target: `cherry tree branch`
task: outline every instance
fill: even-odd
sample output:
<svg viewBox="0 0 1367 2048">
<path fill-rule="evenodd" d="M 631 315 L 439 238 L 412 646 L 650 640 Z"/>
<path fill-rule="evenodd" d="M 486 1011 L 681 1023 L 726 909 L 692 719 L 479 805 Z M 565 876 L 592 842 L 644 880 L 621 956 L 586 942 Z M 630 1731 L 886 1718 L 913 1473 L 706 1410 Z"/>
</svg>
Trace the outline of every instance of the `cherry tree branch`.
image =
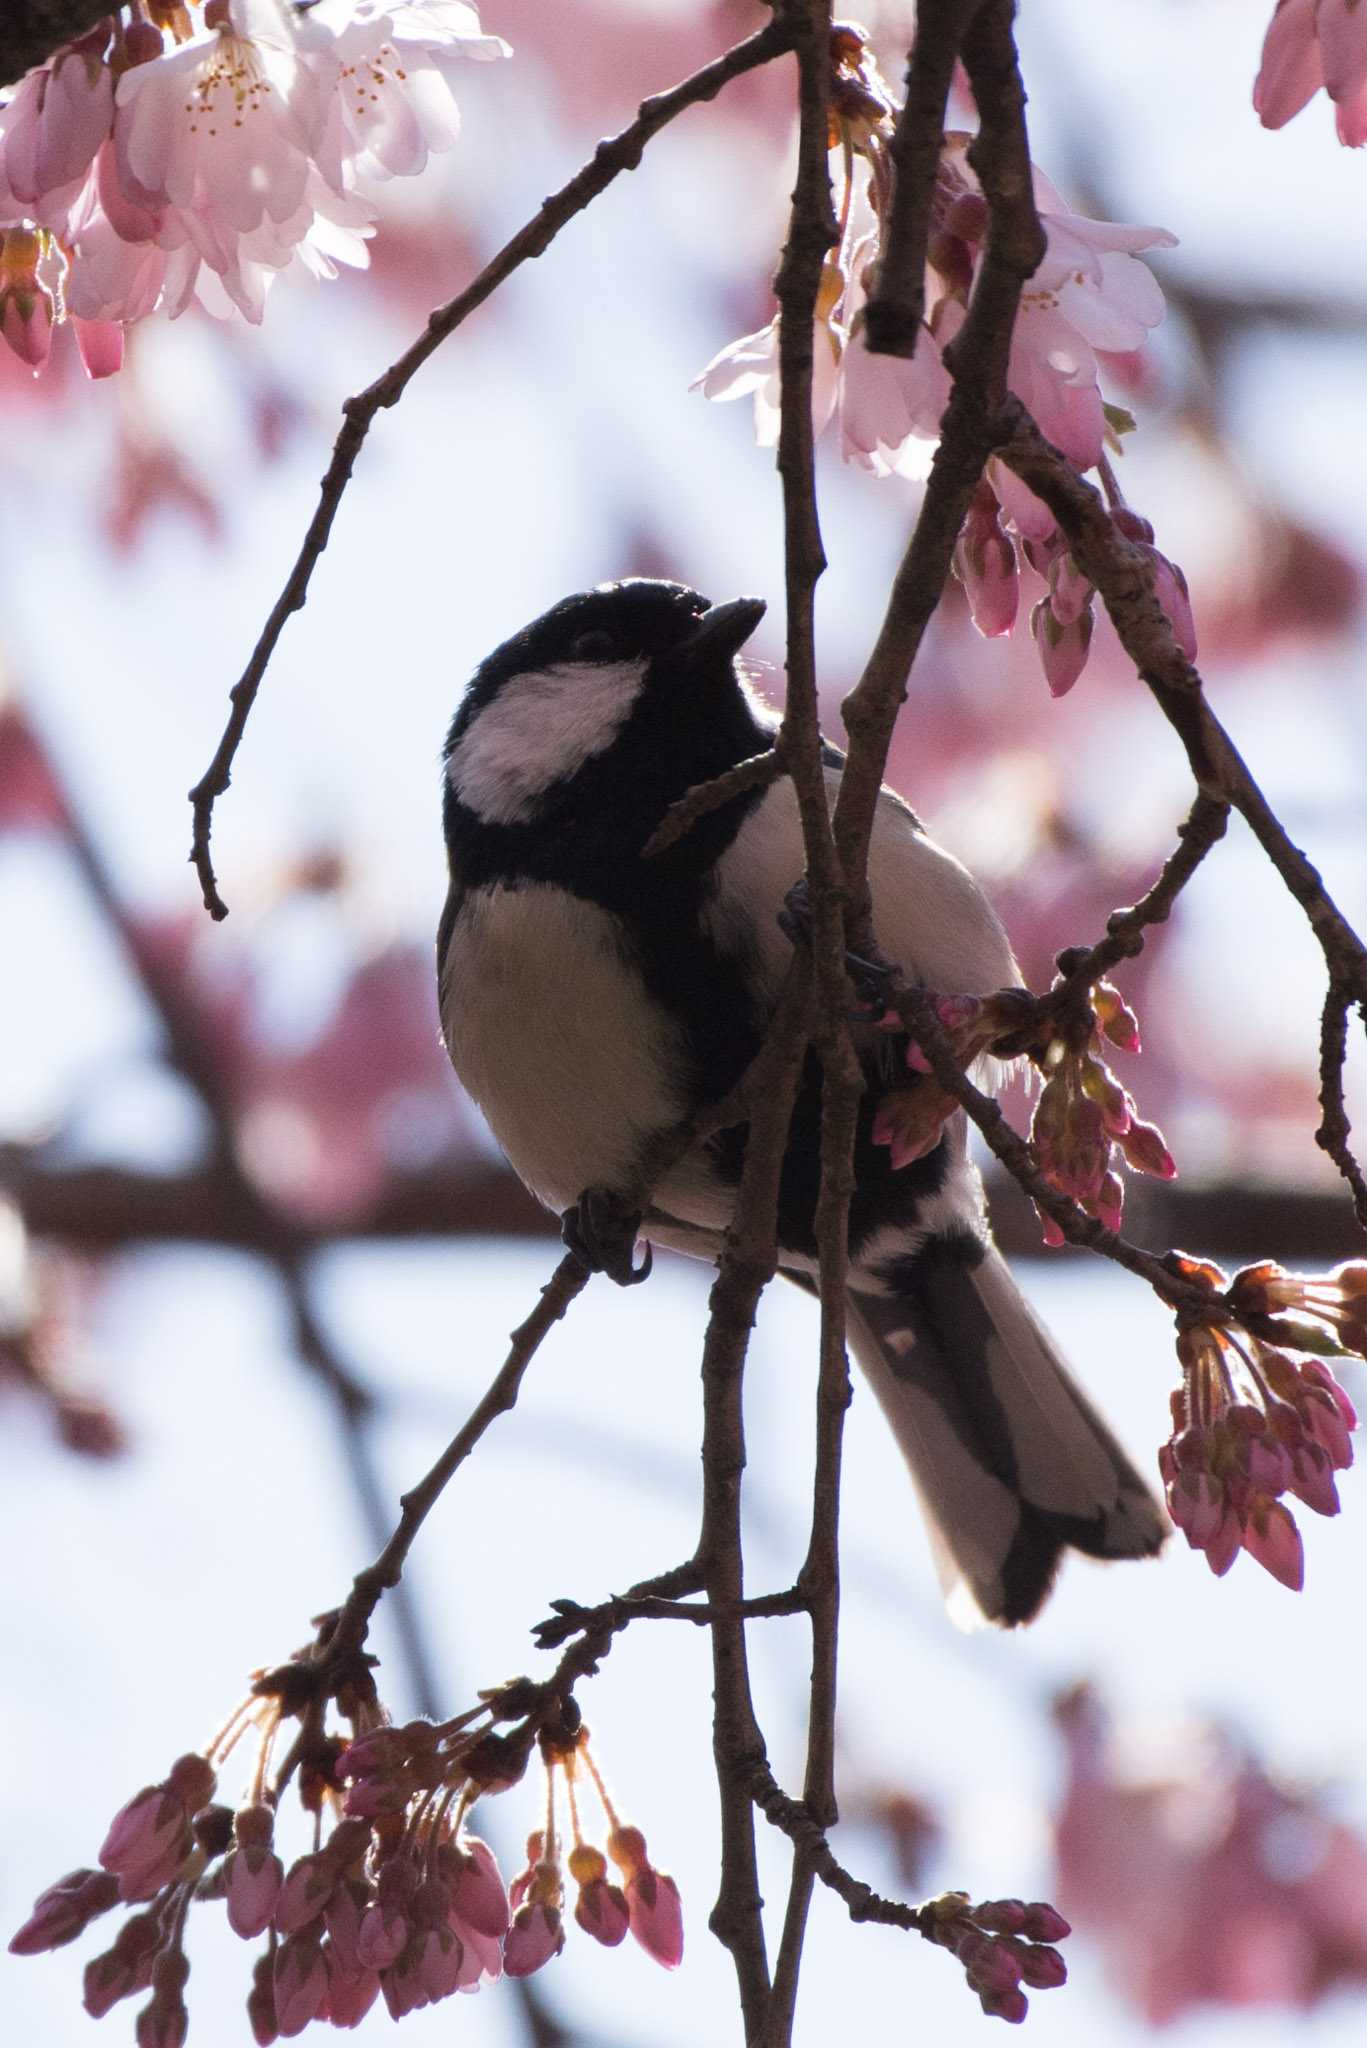
<svg viewBox="0 0 1367 2048">
<path fill-rule="evenodd" d="M 635 120 L 617 135 L 599 142 L 592 158 L 504 245 L 466 289 L 430 315 L 422 334 L 382 376 L 343 405 L 343 423 L 321 485 L 318 503 L 294 564 L 242 674 L 230 692 L 230 714 L 210 765 L 188 794 L 194 820 L 190 858 L 200 882 L 205 907 L 217 921 L 229 914 L 215 877 L 210 844 L 215 802 L 230 786 L 232 768 L 264 675 L 288 618 L 305 604 L 312 574 L 327 545 L 335 517 L 375 415 L 399 402 L 413 377 L 437 349 L 523 264 L 542 255 L 560 232 L 623 172 L 635 169 L 649 140 L 685 109 L 713 98 L 732 80 L 790 50 L 793 30 L 782 12 L 766 26 L 675 86 L 644 101 Z"/>
<path fill-rule="evenodd" d="M 376 1560 L 358 1573 L 327 1641 L 327 1660 L 351 1660 L 364 1644 L 372 1615 L 383 1594 L 399 1584 L 410 1549 L 423 1524 L 453 1476 L 496 1419 L 514 1407 L 523 1378 L 540 1345 L 588 1282 L 588 1270 L 575 1255 L 567 1253 L 560 1261 L 530 1315 L 512 1332 L 507 1359 L 466 1421 L 424 1477 L 401 1497 L 401 1518 Z"/>
<path fill-rule="evenodd" d="M 774 286 L 778 304 L 781 405 L 778 462 L 783 507 L 788 681 L 781 743 L 793 777 L 803 832 L 815 990 L 814 1038 L 822 1069 L 821 1172 L 815 1221 L 819 1268 L 820 1332 L 812 1522 L 801 1580 L 810 1602 L 812 1666 L 809 1686 L 805 1796 L 816 1819 L 830 1823 L 837 1817 L 834 1775 L 839 1606 L 839 1503 L 844 1419 L 852 1395 L 845 1346 L 845 1289 L 856 1117 L 864 1083 L 848 1029 L 844 929 L 845 885 L 830 823 L 819 716 L 815 647 L 815 590 L 826 565 L 817 505 L 812 393 L 815 306 L 828 253 L 837 238 L 829 175 L 830 0 L 808 0 L 799 44 L 799 157 L 787 239 Z M 787 2048 L 791 2036 L 812 1879 L 801 1855 L 795 1855 L 784 1927 L 762 2040 L 765 2048 Z"/>
<path fill-rule="evenodd" d="M 940 167 L 947 98 L 965 34 L 984 0 L 920 0 L 916 14 L 916 38 L 908 60 L 905 97 L 889 152 L 895 172 L 893 197 L 885 228 L 877 278 L 864 307 L 864 338 L 870 352 L 913 357 L 924 313 L 926 255 L 932 199 Z"/>
<path fill-rule="evenodd" d="M 867 885 L 855 883 L 864 871 L 891 734 L 925 630 L 949 574 L 954 545 L 986 460 L 1004 436 L 997 419 L 1006 396 L 1006 368 L 1020 291 L 1043 255 L 1044 236 L 1035 211 L 1024 119 L 1024 98 L 1012 35 L 1014 0 L 985 0 L 964 36 L 962 52 L 979 105 L 981 127 L 968 153 L 991 209 L 985 252 L 962 329 L 944 354 L 954 382 L 920 515 L 892 586 L 882 627 L 859 682 L 841 708 L 851 746 L 835 812 L 835 836 L 855 912 L 850 938 L 858 951 L 869 938 Z"/>
</svg>

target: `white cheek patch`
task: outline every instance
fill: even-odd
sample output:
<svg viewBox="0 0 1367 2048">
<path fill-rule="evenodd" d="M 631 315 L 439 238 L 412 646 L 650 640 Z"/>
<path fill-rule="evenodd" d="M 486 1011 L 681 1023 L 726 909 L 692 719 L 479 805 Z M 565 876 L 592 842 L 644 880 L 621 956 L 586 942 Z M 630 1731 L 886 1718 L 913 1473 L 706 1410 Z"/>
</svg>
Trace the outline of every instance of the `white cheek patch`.
<svg viewBox="0 0 1367 2048">
<path fill-rule="evenodd" d="M 541 794 L 608 748 L 629 715 L 639 694 L 647 664 L 641 659 L 613 664 L 565 663 L 510 678 L 473 720 L 450 757 L 447 772 L 458 799 L 487 824 L 513 824 L 528 818 Z"/>
</svg>

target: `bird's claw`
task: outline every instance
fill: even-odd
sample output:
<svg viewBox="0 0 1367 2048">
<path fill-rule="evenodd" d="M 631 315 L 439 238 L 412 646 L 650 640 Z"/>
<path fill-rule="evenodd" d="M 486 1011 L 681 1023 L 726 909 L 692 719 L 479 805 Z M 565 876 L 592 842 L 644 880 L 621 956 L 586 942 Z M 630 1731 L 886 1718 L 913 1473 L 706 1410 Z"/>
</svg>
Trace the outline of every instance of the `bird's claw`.
<svg viewBox="0 0 1367 2048">
<path fill-rule="evenodd" d="M 887 1007 L 889 985 L 895 972 L 890 966 L 872 962 L 847 949 L 844 954 L 844 967 L 858 1000 L 857 1018 L 866 1018 L 870 1012 L 880 1016 Z M 794 945 L 810 944 L 812 917 L 809 885 L 805 875 L 791 887 L 778 914 L 779 927 Z"/>
<path fill-rule="evenodd" d="M 592 1272 L 602 1271 L 617 1284 L 625 1287 L 639 1284 L 649 1277 L 653 1264 L 653 1251 L 647 1242 L 640 1267 L 633 1263 L 637 1235 L 642 1221 L 641 1211 L 630 1207 L 622 1196 L 607 1187 L 587 1188 L 562 1217 L 562 1238 L 567 1248 Z"/>
</svg>

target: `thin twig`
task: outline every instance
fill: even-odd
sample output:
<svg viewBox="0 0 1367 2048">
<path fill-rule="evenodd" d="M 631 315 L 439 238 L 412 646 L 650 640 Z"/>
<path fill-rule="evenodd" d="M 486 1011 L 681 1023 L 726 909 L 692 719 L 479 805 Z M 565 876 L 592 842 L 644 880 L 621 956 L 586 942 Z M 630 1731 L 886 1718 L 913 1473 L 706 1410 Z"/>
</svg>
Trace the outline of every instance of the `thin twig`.
<svg viewBox="0 0 1367 2048">
<path fill-rule="evenodd" d="M 1317 1143 L 1337 1166 L 1352 1192 L 1355 1212 L 1361 1225 L 1367 1230 L 1367 1180 L 1348 1143 L 1351 1127 L 1344 1101 L 1344 1065 L 1346 1060 L 1348 1015 L 1352 998 L 1339 982 L 1331 979 L 1322 1011 L 1320 1046 L 1320 1097 L 1322 1120 L 1314 1135 Z M 1359 1004 L 1359 1015 L 1367 1026 L 1367 1010 Z"/>
<path fill-rule="evenodd" d="M 769 1821 L 792 1841 L 807 1867 L 845 1902 L 855 1923 L 872 1921 L 925 1935 L 929 1918 L 923 1909 L 883 1897 L 855 1877 L 840 1863 L 831 1850 L 825 1829 L 815 1820 L 804 1802 L 796 1801 L 783 1792 L 766 1765 L 760 1764 L 752 1771 L 750 1788 L 753 1801 Z"/>
<path fill-rule="evenodd" d="M 1225 833 L 1230 807 L 1199 791 L 1186 818 L 1178 828 L 1178 845 L 1168 857 L 1151 888 L 1132 906 L 1118 908 L 1107 917 L 1105 938 L 1070 959 L 1065 979 L 1072 988 L 1087 989 L 1123 959 L 1136 957 L 1143 949 L 1147 927 L 1167 920 L 1178 896 L 1209 852 Z"/>
<path fill-rule="evenodd" d="M 373 1562 L 357 1574 L 327 1643 L 328 1659 L 350 1657 L 363 1645 L 375 1607 L 385 1591 L 399 1583 L 409 1550 L 421 1526 L 456 1471 L 496 1418 L 514 1407 L 522 1380 L 539 1345 L 588 1282 L 589 1271 L 574 1255 L 566 1253 L 543 1290 L 537 1307 L 512 1334 L 506 1361 L 467 1420 L 422 1480 L 401 1497 L 401 1517 L 388 1542 Z"/>
<path fill-rule="evenodd" d="M 1142 551 L 1117 531 L 1098 492 L 1071 468 L 1017 401 L 1007 404 L 1013 432 L 999 450 L 1003 460 L 1048 506 L 1066 536 L 1078 568 L 1097 586 L 1124 648 L 1182 742 L 1198 789 L 1241 813 L 1314 931 L 1331 974 L 1357 1003 L 1367 1003 L 1367 948 L 1328 894 L 1317 870 L 1291 841 L 1204 695 L 1200 675 L 1183 653 L 1153 589 L 1152 565 Z"/>
<path fill-rule="evenodd" d="M 372 422 L 379 411 L 397 404 L 411 379 L 438 347 L 522 264 L 543 254 L 564 226 L 594 200 L 623 172 L 635 169 L 648 142 L 683 110 L 714 97 L 728 82 L 788 51 L 793 37 L 785 17 L 780 16 L 673 88 L 643 101 L 636 119 L 616 136 L 599 142 L 593 156 L 502 248 L 464 291 L 430 315 L 422 334 L 382 376 L 343 405 L 343 423 L 321 486 L 318 503 L 292 570 L 266 622 L 244 672 L 230 692 L 231 712 L 209 768 L 189 793 L 193 817 L 191 858 L 201 885 L 205 907 L 217 921 L 228 914 L 213 871 L 210 846 L 214 802 L 229 788 L 232 767 L 262 680 L 288 617 L 305 604 L 312 573 L 328 542 L 333 520 Z"/>
<path fill-rule="evenodd" d="M 713 1622 L 776 1618 L 808 1611 L 809 1599 L 799 1586 L 779 1592 L 756 1596 L 719 1608 L 707 1602 L 650 1595 L 626 1594 L 612 1597 L 589 1608 L 567 1599 L 551 1602 L 555 1612 L 531 1629 L 538 1649 L 555 1649 L 575 1634 L 607 1628 L 615 1632 L 641 1619 L 678 1620 L 709 1627 Z"/>
<path fill-rule="evenodd" d="M 780 748 L 776 745 L 766 751 L 747 758 L 721 775 L 695 786 L 668 807 L 661 822 L 642 848 L 642 859 L 654 858 L 682 839 L 699 819 L 710 814 L 737 796 L 768 787 L 789 771 Z"/>
</svg>

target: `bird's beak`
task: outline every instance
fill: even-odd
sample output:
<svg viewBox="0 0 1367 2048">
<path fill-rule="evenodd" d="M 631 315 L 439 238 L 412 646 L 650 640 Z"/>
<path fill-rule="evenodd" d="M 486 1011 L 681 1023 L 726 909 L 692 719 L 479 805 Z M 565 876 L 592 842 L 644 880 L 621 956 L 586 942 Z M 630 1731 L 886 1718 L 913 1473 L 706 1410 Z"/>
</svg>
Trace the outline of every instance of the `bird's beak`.
<svg viewBox="0 0 1367 2048">
<path fill-rule="evenodd" d="M 687 638 L 672 651 L 676 658 L 682 656 L 691 664 L 699 662 L 730 661 L 752 634 L 767 609 L 765 601 L 759 598 L 743 597 L 726 603 L 713 605 L 698 619 Z"/>
</svg>

